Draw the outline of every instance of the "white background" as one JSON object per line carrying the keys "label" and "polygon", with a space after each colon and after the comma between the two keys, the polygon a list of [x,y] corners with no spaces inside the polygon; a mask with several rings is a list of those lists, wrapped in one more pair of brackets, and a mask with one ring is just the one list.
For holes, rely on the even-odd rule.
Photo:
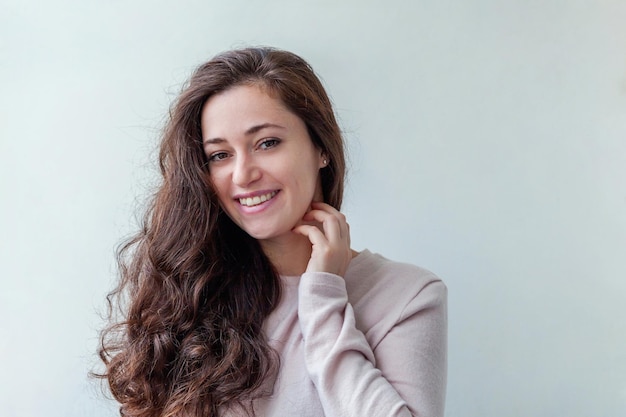
{"label": "white background", "polygon": [[449,286],[449,352],[448,417],[519,416],[626,416],[626,26],[626,1],[451,0],[437,1],[244,1],[66,0],[46,1],[0,0],[0,10],[0,411],[1,416],[91,417],[117,416],[116,405],[101,396],[98,384],[86,376],[98,362],[95,353],[105,295],[115,282],[114,247],[135,228],[134,218],[155,179],[155,146],[168,106],[194,67],[226,48],[264,44],[292,50],[307,59],[320,74],[334,102],[350,148],[350,176],[344,209],[351,224],[355,249],[369,248],[390,258],[419,264],[439,274]]}

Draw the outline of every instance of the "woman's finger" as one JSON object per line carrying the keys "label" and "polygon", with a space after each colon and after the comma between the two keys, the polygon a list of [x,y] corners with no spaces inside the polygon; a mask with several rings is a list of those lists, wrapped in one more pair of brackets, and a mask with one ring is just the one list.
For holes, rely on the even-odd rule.
{"label": "woman's finger", "polygon": [[317,245],[328,244],[327,238],[318,227],[311,225],[302,224],[302,225],[297,226],[292,230],[293,232],[307,237],[312,245]]}
{"label": "woman's finger", "polygon": [[303,219],[309,221],[315,221],[321,224],[324,230],[324,232],[331,241],[344,240],[349,237],[349,228],[348,228],[345,216],[340,212],[330,206],[327,205],[323,208],[316,208],[306,213]]}
{"label": "woman's finger", "polygon": [[307,236],[312,245],[312,251],[310,260],[306,271],[319,271],[330,272],[343,276],[352,256],[350,246],[350,239],[349,226],[344,215],[330,205],[322,203],[313,203],[310,210],[302,219],[313,224],[302,224],[294,228],[293,231],[302,235]]}
{"label": "woman's finger", "polygon": [[341,241],[347,230],[343,226],[342,228],[341,220],[334,215],[320,210],[311,210],[303,219],[309,221],[314,221],[320,224],[329,241],[334,242]]}

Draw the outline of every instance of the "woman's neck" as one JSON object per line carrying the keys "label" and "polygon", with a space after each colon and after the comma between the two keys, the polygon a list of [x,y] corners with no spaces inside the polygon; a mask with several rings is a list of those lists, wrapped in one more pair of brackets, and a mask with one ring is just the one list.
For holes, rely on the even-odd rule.
{"label": "woman's neck", "polygon": [[307,266],[311,255],[311,243],[307,237],[293,233],[274,239],[260,241],[261,247],[280,275],[287,276],[298,276],[305,272]]}

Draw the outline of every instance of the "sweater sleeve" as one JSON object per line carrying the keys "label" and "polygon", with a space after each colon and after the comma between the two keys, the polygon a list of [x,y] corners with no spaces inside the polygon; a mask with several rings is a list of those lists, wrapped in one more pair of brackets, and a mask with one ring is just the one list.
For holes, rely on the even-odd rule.
{"label": "sweater sleeve", "polygon": [[443,416],[446,380],[446,342],[447,326],[445,285],[439,280],[427,284],[404,306],[394,325],[374,348],[369,345],[363,332],[357,328],[353,309],[348,300],[345,283],[342,277],[327,273],[305,273],[300,281],[298,315],[303,336],[306,367],[320,398],[326,417],[353,416],[383,417],[398,416],[415,416],[434,417]]}

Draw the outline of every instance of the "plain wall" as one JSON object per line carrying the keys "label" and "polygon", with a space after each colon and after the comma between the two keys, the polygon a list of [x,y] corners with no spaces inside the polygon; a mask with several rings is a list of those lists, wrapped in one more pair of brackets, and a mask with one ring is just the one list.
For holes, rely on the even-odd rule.
{"label": "plain wall", "polygon": [[333,100],[350,149],[350,174],[345,206],[355,249],[368,248],[389,258],[418,264],[439,274],[449,286],[449,356],[447,417],[522,416],[626,416],[626,24],[626,1],[578,1],[280,1],[30,1],[0,0],[0,328],[0,414],[4,416],[90,417],[117,416],[116,405],[101,396],[98,384],[86,375],[99,362],[95,354],[105,295],[115,281],[114,248],[136,225],[134,218],[155,179],[155,144],[169,105],[193,68],[219,51],[247,45],[270,45],[295,51],[309,61],[321,76]]}

